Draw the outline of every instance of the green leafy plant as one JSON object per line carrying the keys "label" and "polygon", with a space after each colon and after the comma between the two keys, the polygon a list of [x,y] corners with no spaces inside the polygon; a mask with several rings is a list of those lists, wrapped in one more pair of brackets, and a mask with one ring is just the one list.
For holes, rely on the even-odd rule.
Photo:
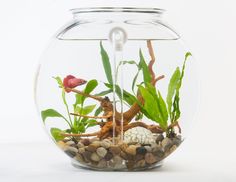
{"label": "green leafy plant", "polygon": [[[41,112],[41,116],[44,123],[45,123],[48,118],[50,118],[54,117],[63,119],[67,124],[70,128],[63,131],[63,130],[56,128],[51,128],[50,132],[56,141],[60,140],[64,138],[60,133],[64,132],[75,133],[81,133],[85,132],[87,128],[91,127],[96,125],[96,120],[87,118],[80,116],[81,117],[76,116],[72,119],[69,111],[69,107],[67,102],[65,93],[66,93],[62,80],[59,76],[54,78],[56,80],[59,86],[62,90],[62,94],[61,94],[64,105],[66,110],[67,116],[64,116],[57,111],[53,109],[49,109],[42,111]],[[75,102],[73,105],[73,109],[75,113],[78,113],[82,115],[87,115],[93,112],[96,107],[96,105],[92,105],[84,106],[85,101],[87,97],[77,94],[75,96]],[[98,84],[97,80],[92,80],[87,83],[87,84],[84,90],[84,93],[88,94],[92,92],[97,86]]]}

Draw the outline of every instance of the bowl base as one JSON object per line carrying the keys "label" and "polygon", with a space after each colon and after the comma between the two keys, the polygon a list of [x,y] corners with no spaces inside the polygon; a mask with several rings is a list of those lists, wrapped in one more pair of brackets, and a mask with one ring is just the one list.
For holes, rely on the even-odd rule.
{"label": "bowl base", "polygon": [[126,167],[122,168],[117,168],[119,169],[113,168],[100,168],[88,165],[85,165],[76,161],[77,160],[72,159],[71,162],[71,163],[73,167],[81,169],[81,168],[84,169],[98,171],[124,171],[128,172],[129,170],[129,172],[134,171],[140,171],[151,170],[157,168],[161,168],[164,162],[162,161],[159,162],[152,165],[143,167],[135,168],[134,168],[130,170],[127,168]]}

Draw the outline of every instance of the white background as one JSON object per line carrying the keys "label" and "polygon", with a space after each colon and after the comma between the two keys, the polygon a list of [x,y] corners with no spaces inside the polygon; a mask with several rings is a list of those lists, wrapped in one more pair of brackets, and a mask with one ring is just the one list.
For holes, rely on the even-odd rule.
{"label": "white background", "polygon": [[[135,177],[136,181],[143,180],[147,177],[165,180],[174,178],[178,180],[207,181],[236,181],[236,144],[235,140],[236,122],[235,116],[236,110],[236,36],[236,0],[180,0],[176,1],[170,0],[120,1],[111,1],[51,0],[34,1],[30,0],[0,0],[0,7],[0,161],[0,181],[20,181],[15,178],[25,181],[45,181],[49,179],[53,180],[55,176],[61,179],[67,179],[71,181],[85,177],[92,179],[87,171],[75,171],[69,164],[66,157],[62,155],[60,151],[48,145],[49,141],[43,130],[34,107],[33,92],[34,75],[40,55],[51,37],[59,27],[71,19],[71,15],[67,10],[71,8],[91,6],[129,6],[152,7],[160,7],[168,10],[165,15],[165,20],[179,31],[191,49],[199,64],[201,104],[197,121],[187,141],[167,162],[161,173],[135,173],[135,175],[126,173],[127,178],[119,179],[123,181]],[[108,173],[104,181],[112,180],[113,173]],[[103,177],[103,173],[94,173],[94,176]],[[33,160],[38,160],[38,165],[34,165]],[[31,150],[29,143],[36,147]],[[123,176],[116,172],[114,176]],[[32,161],[27,163],[27,156]],[[21,163],[21,170],[17,169]],[[27,155],[22,154],[27,150]]]}

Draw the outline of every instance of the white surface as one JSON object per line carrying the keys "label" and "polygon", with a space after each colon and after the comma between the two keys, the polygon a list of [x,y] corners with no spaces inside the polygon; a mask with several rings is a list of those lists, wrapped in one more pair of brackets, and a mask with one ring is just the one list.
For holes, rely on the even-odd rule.
{"label": "white surface", "polygon": [[[148,178],[152,181],[184,181],[236,181],[236,156],[235,131],[236,123],[235,119],[236,87],[236,74],[235,70],[236,64],[235,44],[236,20],[236,0],[217,1],[213,0],[180,0],[176,1],[170,0],[151,0],[126,2],[122,1],[89,1],[73,0],[69,1],[55,0],[42,0],[38,1],[26,0],[9,0],[0,2],[0,81],[1,85],[0,98],[0,181],[47,181],[93,181],[144,181]],[[183,148],[172,156],[159,172],[124,173],[100,173],[74,169],[69,164],[64,155],[57,150],[54,146],[40,143],[49,141],[38,120],[34,109],[33,92],[33,77],[39,57],[52,34],[62,25],[72,17],[66,10],[73,7],[100,5],[106,6],[121,5],[127,5],[138,4],[145,7],[156,5],[168,10],[165,19],[181,33],[192,49],[195,56],[199,63],[201,86],[201,104],[198,121]],[[31,142],[35,144],[22,144],[21,142]]]}

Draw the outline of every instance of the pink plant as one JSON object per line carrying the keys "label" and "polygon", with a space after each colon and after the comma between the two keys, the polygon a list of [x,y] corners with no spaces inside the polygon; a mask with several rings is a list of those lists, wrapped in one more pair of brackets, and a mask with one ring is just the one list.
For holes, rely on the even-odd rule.
{"label": "pink plant", "polygon": [[74,88],[81,85],[85,84],[87,81],[79,78],[77,78],[72,75],[69,75],[65,77],[63,81],[63,84],[65,88],[65,91],[69,93],[71,91],[70,89]]}

